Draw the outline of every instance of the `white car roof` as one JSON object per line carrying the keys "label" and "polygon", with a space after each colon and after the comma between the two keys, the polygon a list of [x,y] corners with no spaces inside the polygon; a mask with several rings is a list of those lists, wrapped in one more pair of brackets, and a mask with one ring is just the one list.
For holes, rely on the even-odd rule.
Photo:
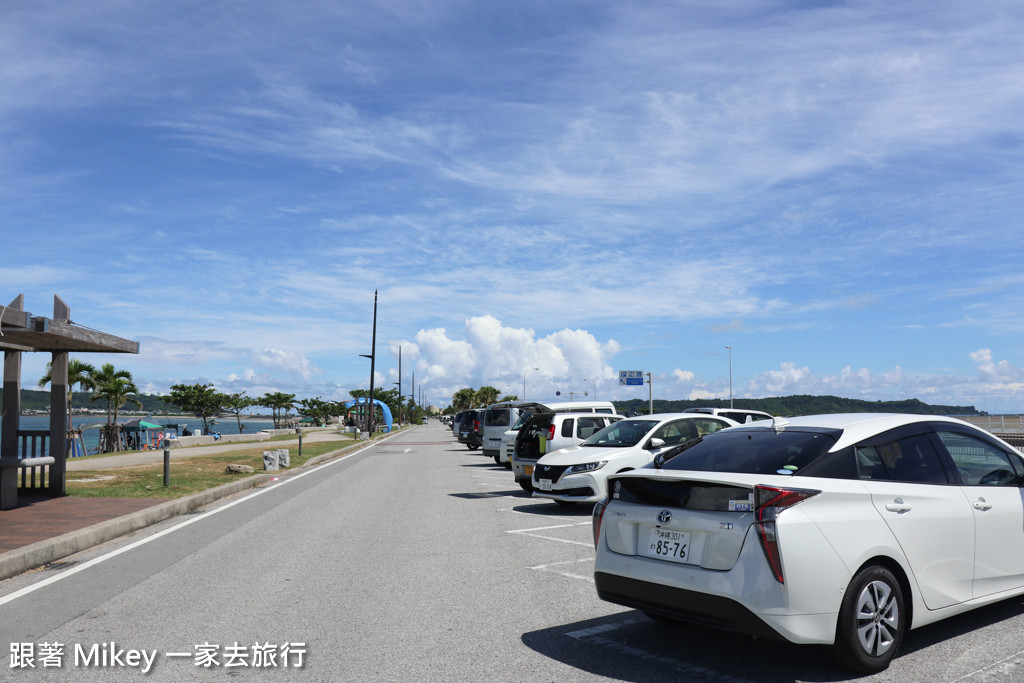
{"label": "white car roof", "polygon": [[737,430],[748,429],[761,429],[772,426],[782,429],[804,427],[811,427],[843,430],[843,434],[832,450],[836,450],[879,433],[905,425],[923,422],[937,421],[954,423],[971,427],[967,422],[946,416],[885,413],[840,413],[783,418],[777,417],[770,421],[764,420],[739,426],[731,429]]}

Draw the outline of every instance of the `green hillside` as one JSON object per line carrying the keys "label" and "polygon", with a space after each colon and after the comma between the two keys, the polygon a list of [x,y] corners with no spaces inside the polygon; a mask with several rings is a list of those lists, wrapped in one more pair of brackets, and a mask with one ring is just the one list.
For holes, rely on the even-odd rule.
{"label": "green hillside", "polygon": [[[773,415],[786,416],[843,413],[899,413],[959,416],[982,415],[974,406],[951,406],[926,404],[916,399],[909,399],[898,401],[869,401],[829,396],[796,395],[784,397],[771,397],[759,399],[734,399],[733,406],[738,408],[763,411]],[[681,400],[675,401],[654,399],[653,404],[654,412],[681,412],[687,408],[704,407],[729,407],[729,399],[710,400]],[[620,414],[648,413],[648,400],[633,399],[629,401],[613,401]]]}
{"label": "green hillside", "polygon": [[[21,411],[48,411],[50,403],[50,392],[46,390],[33,390],[21,389]],[[167,401],[168,397],[152,395],[140,395],[139,400],[142,404],[142,411],[155,414],[178,414],[182,411]],[[75,408],[83,408],[106,409],[106,404],[103,400],[90,401],[91,392],[72,392],[72,403]],[[132,403],[123,408],[133,411],[137,409]],[[2,406],[2,396],[0,396],[0,406]]]}

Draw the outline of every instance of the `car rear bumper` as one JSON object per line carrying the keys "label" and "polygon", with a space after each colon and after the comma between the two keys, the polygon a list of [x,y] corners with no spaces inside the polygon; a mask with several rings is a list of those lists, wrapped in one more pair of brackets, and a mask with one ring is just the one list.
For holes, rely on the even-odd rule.
{"label": "car rear bumper", "polygon": [[736,632],[784,641],[785,637],[745,606],[733,599],[664,585],[602,572],[595,572],[595,582],[599,598],[606,601],[679,620]]}

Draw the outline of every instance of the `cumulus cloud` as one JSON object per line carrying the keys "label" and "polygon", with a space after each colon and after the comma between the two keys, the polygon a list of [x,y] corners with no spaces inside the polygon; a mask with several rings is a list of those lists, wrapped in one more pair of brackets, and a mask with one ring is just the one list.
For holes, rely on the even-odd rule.
{"label": "cumulus cloud", "polygon": [[467,318],[460,339],[443,328],[420,330],[415,337],[415,341],[392,344],[392,350],[397,356],[397,346],[402,346],[403,358],[409,359],[417,374],[417,382],[432,384],[431,392],[439,398],[448,398],[461,386],[495,385],[501,390],[507,383],[510,392],[518,395],[524,373],[529,371],[530,386],[567,390],[576,387],[584,389],[593,381],[595,389],[602,381],[610,381],[614,375],[610,362],[622,347],[614,340],[599,341],[590,331],[576,329],[563,329],[538,338],[534,329],[506,326],[495,316],[486,315]]}

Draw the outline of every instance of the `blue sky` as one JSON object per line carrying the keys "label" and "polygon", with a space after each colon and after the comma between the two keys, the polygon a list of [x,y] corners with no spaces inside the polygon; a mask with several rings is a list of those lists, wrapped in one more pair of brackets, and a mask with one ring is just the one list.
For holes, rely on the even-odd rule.
{"label": "blue sky", "polygon": [[[528,399],[595,390],[599,399],[647,398],[647,388],[619,387],[618,370],[651,371],[655,398],[729,397],[729,351],[736,398],[821,393],[874,400],[914,398],[996,412],[1024,412],[1024,5],[1012,2],[670,2],[588,1],[200,2],[11,0],[0,8],[0,293],[5,303],[24,292],[28,311],[49,316],[54,293],[69,303],[74,321],[141,342],[139,356],[82,357],[130,369],[143,391],[164,392],[174,383],[211,382],[224,391],[276,391],[338,399],[368,383],[374,289],[379,290],[377,385],[396,383],[400,345],[405,393],[412,377],[431,404],[445,404],[459,387],[489,385],[520,395],[526,368]],[[27,353],[23,381],[33,384],[47,357]]]}

